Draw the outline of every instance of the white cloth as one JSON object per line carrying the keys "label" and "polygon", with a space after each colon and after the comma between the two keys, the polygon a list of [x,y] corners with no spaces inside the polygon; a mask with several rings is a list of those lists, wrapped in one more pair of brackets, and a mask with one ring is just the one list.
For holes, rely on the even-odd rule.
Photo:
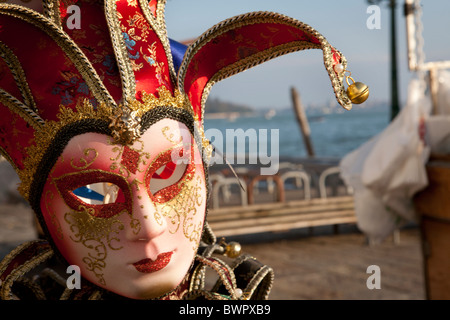
{"label": "white cloth", "polygon": [[344,181],[354,189],[355,207],[358,226],[361,231],[366,234],[372,243],[381,242],[404,222],[415,221],[416,217],[412,201],[413,195],[428,184],[425,166],[430,153],[430,149],[421,138],[419,131],[421,120],[425,120],[430,113],[431,101],[425,94],[425,88],[422,82],[418,80],[412,80],[409,87],[409,94],[406,106],[402,108],[398,115],[388,126],[385,130],[343,158],[340,163],[341,175]]}

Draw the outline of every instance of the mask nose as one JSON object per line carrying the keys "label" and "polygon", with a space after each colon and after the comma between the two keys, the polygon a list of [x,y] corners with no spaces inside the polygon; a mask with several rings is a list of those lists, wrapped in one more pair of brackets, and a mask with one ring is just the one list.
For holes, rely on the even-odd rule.
{"label": "mask nose", "polygon": [[133,206],[133,211],[130,217],[130,226],[127,228],[126,233],[127,239],[131,241],[147,241],[157,237],[164,233],[167,229],[167,224],[166,220],[158,211],[156,206],[147,195],[145,195],[136,197]]}

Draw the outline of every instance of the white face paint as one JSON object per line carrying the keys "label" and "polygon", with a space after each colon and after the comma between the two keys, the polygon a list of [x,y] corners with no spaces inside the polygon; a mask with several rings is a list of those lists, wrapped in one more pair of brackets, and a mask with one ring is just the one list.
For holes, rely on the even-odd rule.
{"label": "white face paint", "polygon": [[[206,197],[206,183],[202,164],[191,160],[199,157],[200,152],[194,142],[186,149],[185,142],[194,140],[185,125],[174,120],[164,119],[152,125],[132,146],[115,145],[110,136],[94,133],[87,133],[72,138],[55,164],[45,184],[41,201],[41,209],[48,229],[57,247],[69,264],[79,266],[83,277],[95,284],[117,294],[136,299],[156,298],[171,291],[180,284],[188,272],[196,253],[202,232],[205,215]],[[187,161],[173,162],[174,154]]]}

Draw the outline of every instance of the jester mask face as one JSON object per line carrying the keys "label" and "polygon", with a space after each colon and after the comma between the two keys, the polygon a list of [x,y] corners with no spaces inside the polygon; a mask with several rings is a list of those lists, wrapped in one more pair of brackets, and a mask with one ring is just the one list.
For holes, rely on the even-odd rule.
{"label": "jester mask face", "polygon": [[70,264],[79,266],[83,277],[95,284],[121,295],[135,299],[156,298],[172,290],[183,280],[192,263],[201,236],[205,214],[206,190],[204,169],[199,157],[200,153],[185,125],[174,120],[164,119],[155,123],[137,140],[130,146],[117,145],[110,136],[94,133],[86,133],[72,138],[55,164],[44,186],[41,202],[41,210],[48,229],[59,251]]}
{"label": "jester mask face", "polygon": [[[351,108],[351,101],[343,85],[347,64],[345,57],[318,32],[300,21],[273,12],[254,12],[227,19],[209,29],[188,47],[172,41],[167,34],[164,15],[165,0],[134,1],[124,0],[44,0],[41,13],[18,5],[0,3],[0,148],[0,153],[13,165],[21,180],[19,190],[34,210],[52,247],[68,264],[77,265],[81,270],[81,276],[98,286],[123,296],[139,299],[160,297],[177,287],[189,272],[203,231],[206,201],[205,163],[211,150],[203,131],[205,104],[214,83],[281,55],[307,49],[320,49],[337,101],[347,110]],[[82,17],[81,29],[71,28],[69,4],[77,7]]]}

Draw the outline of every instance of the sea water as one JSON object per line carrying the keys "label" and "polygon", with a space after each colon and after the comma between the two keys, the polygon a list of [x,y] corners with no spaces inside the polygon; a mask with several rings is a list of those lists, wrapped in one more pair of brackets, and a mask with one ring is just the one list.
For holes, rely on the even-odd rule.
{"label": "sea water", "polygon": [[[389,124],[389,113],[386,108],[382,110],[354,110],[337,113],[308,115],[308,121],[310,129],[310,137],[316,157],[341,159],[341,158],[384,130]],[[258,132],[262,129],[267,129],[270,144],[274,142],[270,140],[270,130],[278,130],[278,148],[280,157],[287,157],[302,158],[308,156],[301,131],[295,114],[289,110],[285,110],[267,118],[264,113],[249,115],[241,115],[236,117],[216,119],[212,118],[205,118],[204,125],[206,132],[210,129],[219,129],[226,138],[226,131],[240,129],[244,131],[251,130]],[[250,150],[247,145],[246,151]]]}

